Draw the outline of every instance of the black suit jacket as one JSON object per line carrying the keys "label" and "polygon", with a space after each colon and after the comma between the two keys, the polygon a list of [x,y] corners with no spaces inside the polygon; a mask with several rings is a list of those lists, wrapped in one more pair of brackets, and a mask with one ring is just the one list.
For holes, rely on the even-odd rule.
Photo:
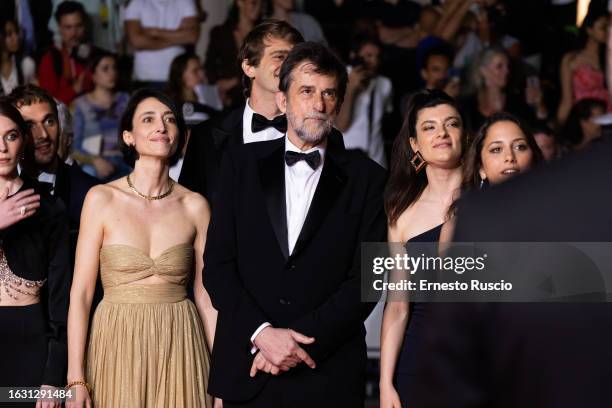
{"label": "black suit jacket", "polygon": [[[468,304],[434,304],[425,339],[426,357],[421,361],[415,407],[539,407],[612,407],[612,305],[608,303],[492,303]],[[612,164],[612,139],[593,146],[593,151],[554,163],[478,195],[468,197],[459,209],[455,241],[472,242],[538,242],[612,242]]]}
{"label": "black suit jacket", "polygon": [[[243,133],[243,125],[244,105],[221,117],[208,120],[193,127],[191,131],[191,136],[186,151],[179,179],[179,183],[189,189],[198,192],[209,200],[213,205],[219,177],[219,169],[222,157],[227,149],[244,144]],[[335,128],[330,135],[329,142],[332,146],[340,146],[344,148],[342,136]]]}
{"label": "black suit jacket", "polygon": [[[360,242],[380,242],[386,238],[386,220],[383,207],[384,170],[371,160],[328,144],[323,170],[305,222],[293,253],[288,257],[284,167],[285,137],[272,141],[249,144],[227,151],[221,168],[219,190],[209,229],[205,254],[204,283],[215,307],[219,312],[212,359],[209,393],[229,401],[241,401],[251,399],[265,386],[281,387],[297,399],[289,406],[359,406],[363,404],[366,355],[364,322],[374,305],[360,302]],[[275,327],[290,328],[317,339],[313,345],[305,347],[317,364],[316,370],[311,370],[303,364],[275,378],[259,372],[255,378],[248,377],[252,359],[250,337],[263,322],[269,322]]]}
{"label": "black suit jacket", "polygon": [[70,227],[71,231],[78,230],[80,221],[80,217],[81,211],[85,197],[90,188],[99,183],[97,179],[82,171],[80,167],[75,163],[69,165],[60,160],[56,174],[55,188],[54,195],[62,200],[67,209],[70,220]]}

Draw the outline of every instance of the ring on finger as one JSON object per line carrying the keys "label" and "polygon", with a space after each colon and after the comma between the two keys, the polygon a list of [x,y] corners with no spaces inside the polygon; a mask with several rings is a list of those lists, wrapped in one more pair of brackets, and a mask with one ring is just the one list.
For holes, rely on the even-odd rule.
{"label": "ring on finger", "polygon": [[20,207],[20,215],[23,216],[24,216],[27,210],[27,205],[24,205]]}

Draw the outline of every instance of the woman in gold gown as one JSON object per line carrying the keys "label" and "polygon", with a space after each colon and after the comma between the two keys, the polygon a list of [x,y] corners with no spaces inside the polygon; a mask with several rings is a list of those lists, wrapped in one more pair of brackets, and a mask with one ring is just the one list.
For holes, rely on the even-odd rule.
{"label": "woman in gold gown", "polygon": [[[206,392],[209,363],[208,348],[212,346],[216,321],[216,313],[202,284],[203,252],[210,213],[209,206],[204,198],[175,183],[169,176],[169,167],[175,163],[185,141],[185,123],[173,103],[161,92],[141,89],[132,96],[120,124],[120,146],[127,162],[134,167],[134,171],[126,177],[92,188],[85,199],[77,248],[74,278],[71,291],[68,324],[69,361],[68,366],[68,385],[76,396],[67,406],[116,407],[212,407],[212,401]],[[88,337],[88,321],[98,270],[104,287],[104,298],[96,309]],[[187,279],[193,279],[195,304],[186,298]]]}

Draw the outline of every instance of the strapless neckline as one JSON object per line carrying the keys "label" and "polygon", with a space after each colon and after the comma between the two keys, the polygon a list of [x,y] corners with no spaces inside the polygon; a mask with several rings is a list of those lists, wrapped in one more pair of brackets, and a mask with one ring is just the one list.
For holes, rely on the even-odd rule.
{"label": "strapless neckline", "polygon": [[124,247],[136,250],[138,252],[153,261],[162,257],[173,250],[185,246],[192,247],[192,243],[181,243],[173,245],[169,247],[164,250],[159,254],[153,257],[146,252],[140,248],[129,244],[107,244],[102,246],[100,250],[104,250],[105,248],[120,247]]}

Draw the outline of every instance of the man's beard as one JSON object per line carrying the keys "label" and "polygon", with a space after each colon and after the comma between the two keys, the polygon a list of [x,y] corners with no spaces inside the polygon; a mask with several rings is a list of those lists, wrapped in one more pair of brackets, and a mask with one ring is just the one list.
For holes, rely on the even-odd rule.
{"label": "man's beard", "polygon": [[[57,154],[57,144],[52,141],[48,140],[43,142],[35,143],[34,148],[34,159],[37,166],[42,166],[42,167],[52,164]],[[36,145],[46,144],[48,143],[49,147],[46,150],[48,151],[44,153],[36,151]]]}
{"label": "man's beard", "polygon": [[[288,123],[300,140],[310,144],[319,144],[327,134],[331,131],[333,124],[333,119],[327,114],[316,112],[312,112],[304,116],[304,118],[300,121],[293,115],[288,105],[286,114]],[[306,125],[306,121],[310,121],[318,124],[315,129],[310,128]]]}

